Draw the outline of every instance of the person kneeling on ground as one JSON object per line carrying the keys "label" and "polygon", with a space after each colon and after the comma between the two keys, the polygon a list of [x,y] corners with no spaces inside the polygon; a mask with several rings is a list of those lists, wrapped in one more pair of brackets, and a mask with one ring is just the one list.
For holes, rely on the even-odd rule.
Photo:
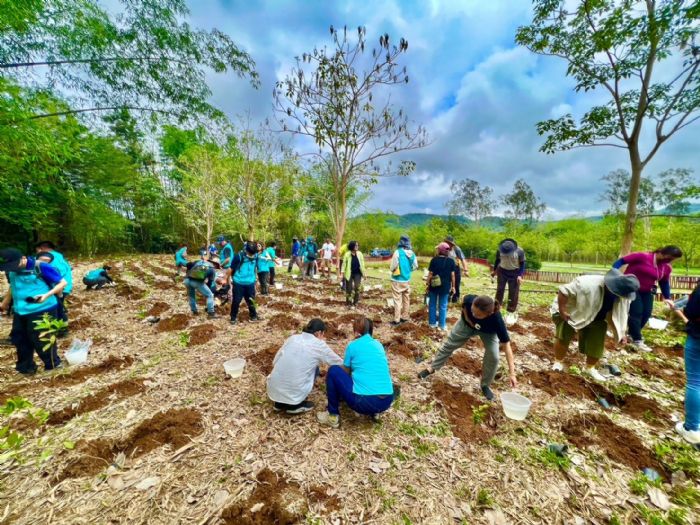
{"label": "person kneeling on ground", "polygon": [[83,282],[86,286],[87,291],[94,287],[99,290],[108,283],[113,284],[113,281],[107,272],[112,268],[106,265],[101,268],[91,270],[83,277]]}
{"label": "person kneeling on ground", "polygon": [[329,365],[342,365],[342,359],[325,343],[325,335],[326,325],[321,319],[315,318],[308,323],[302,333],[290,336],[276,354],[273,361],[273,369],[267,379],[267,395],[274,403],[274,411],[283,411],[288,414],[300,414],[311,410],[314,404],[306,400],[312,389],[319,367],[322,363]]}
{"label": "person kneeling on ground", "polygon": [[188,264],[187,257],[187,247],[185,244],[181,244],[179,248],[176,252],[175,255],[176,275],[179,276],[180,274],[180,269],[183,268],[186,270]]}
{"label": "person kneeling on ground", "polygon": [[343,364],[331,366],[327,372],[326,387],[328,402],[327,411],[316,413],[319,423],[336,428],[340,426],[339,413],[340,400],[345,401],[348,406],[356,412],[373,417],[387,410],[392,404],[394,397],[394,388],[392,382],[386,353],[381,343],[372,337],[373,331],[373,322],[359,315],[353,326],[356,339],[347,345]]}
{"label": "person kneeling on ground", "polygon": [[586,373],[595,381],[606,381],[605,377],[595,368],[604,353],[604,345],[607,329],[611,327],[616,342],[622,341],[627,326],[630,304],[634,299],[640,285],[638,278],[633,275],[623,275],[618,269],[612,269],[605,276],[597,275],[585,275],[575,278],[571,283],[561,286],[550,310],[555,326],[555,341],[554,346],[555,360],[551,369],[562,372],[564,359],[573,336],[578,332],[579,352],[586,354]]}
{"label": "person kneeling on ground", "polygon": [[198,315],[196,296],[196,292],[199,292],[202,296],[206,298],[206,307],[209,320],[217,317],[214,308],[214,295],[212,289],[215,285],[214,282],[216,275],[214,267],[211,263],[205,260],[207,252],[206,248],[200,249],[200,260],[187,263],[184,284],[186,288],[188,296],[190,308],[193,315]]}
{"label": "person kneeling on ground", "polygon": [[56,297],[65,288],[67,281],[61,277],[57,269],[46,263],[40,262],[31,257],[26,257],[18,250],[10,248],[0,250],[0,271],[7,272],[10,287],[0,306],[0,311],[7,311],[12,300],[14,313],[10,337],[17,351],[16,371],[25,375],[35,374],[37,369],[33,356],[35,351],[43,362],[46,370],[51,370],[61,365],[57,350],[56,342],[49,343],[43,338],[42,329],[35,324],[47,315],[51,318],[56,319],[58,302]]}
{"label": "person kneeling on ground", "polygon": [[429,367],[418,374],[419,378],[424,379],[444,366],[450,356],[471,338],[478,335],[483,343],[485,351],[482,366],[481,389],[483,394],[489,401],[493,399],[494,395],[490,387],[497,373],[499,361],[499,350],[505,351],[509,372],[510,385],[514,389],[517,385],[513,356],[508,332],[500,310],[500,306],[493,298],[486,296],[466,295],[463,300],[460,318],[452,329],[447,339],[442,345]]}
{"label": "person kneeling on ground", "polygon": [[241,302],[244,298],[249,310],[249,316],[251,321],[258,321],[259,319],[254,301],[255,297],[255,285],[257,273],[259,269],[259,259],[257,253],[257,244],[248,240],[245,244],[244,250],[234,256],[231,268],[233,272],[233,297],[230,315],[230,324],[236,324]]}

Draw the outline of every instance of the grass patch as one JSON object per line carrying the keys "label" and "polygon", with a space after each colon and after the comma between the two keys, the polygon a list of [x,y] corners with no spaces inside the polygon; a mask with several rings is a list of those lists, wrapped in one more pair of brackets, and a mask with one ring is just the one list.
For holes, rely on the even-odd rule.
{"label": "grass patch", "polygon": [[547,448],[530,449],[530,458],[536,462],[543,465],[548,468],[555,470],[568,470],[571,466],[571,459],[566,455],[561,456],[552,451]]}
{"label": "grass patch", "polygon": [[650,480],[647,476],[642,473],[638,473],[637,475],[628,482],[628,486],[631,492],[636,495],[641,496],[645,496],[649,487],[661,488],[663,482],[661,478],[654,481]]}
{"label": "grass patch", "polygon": [[685,443],[668,440],[663,440],[658,442],[654,446],[654,453],[657,458],[665,464],[673,471],[683,471],[689,477],[696,478],[700,478],[700,461],[694,448],[690,445]]}

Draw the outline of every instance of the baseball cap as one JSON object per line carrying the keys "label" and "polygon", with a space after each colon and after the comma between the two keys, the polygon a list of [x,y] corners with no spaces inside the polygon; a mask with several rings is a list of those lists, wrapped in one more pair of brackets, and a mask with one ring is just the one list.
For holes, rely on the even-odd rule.
{"label": "baseball cap", "polygon": [[14,272],[20,270],[20,262],[23,255],[19,250],[12,248],[7,248],[0,250],[0,271],[9,272]]}

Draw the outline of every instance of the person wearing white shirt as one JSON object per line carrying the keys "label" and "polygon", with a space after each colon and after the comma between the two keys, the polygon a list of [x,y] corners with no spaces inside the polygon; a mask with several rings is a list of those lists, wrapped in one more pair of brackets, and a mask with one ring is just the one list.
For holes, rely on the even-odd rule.
{"label": "person wearing white shirt", "polygon": [[329,279],[331,277],[331,273],[333,258],[336,250],[336,246],[327,238],[321,249],[322,257],[322,262],[321,273],[326,272]]}
{"label": "person wearing white shirt", "polygon": [[325,336],[326,324],[320,319],[315,318],[308,323],[301,334],[297,334],[288,338],[275,356],[273,362],[273,370],[267,378],[267,395],[274,403],[274,411],[283,411],[288,414],[300,414],[311,410],[314,406],[312,402],[306,400],[314,386],[314,382],[319,366],[324,363],[330,366],[342,364],[342,360],[325,342]]}

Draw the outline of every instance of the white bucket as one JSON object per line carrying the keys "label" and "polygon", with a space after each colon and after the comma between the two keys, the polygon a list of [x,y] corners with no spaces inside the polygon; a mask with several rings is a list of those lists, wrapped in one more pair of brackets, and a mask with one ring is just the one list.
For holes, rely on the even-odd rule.
{"label": "white bucket", "polygon": [[503,392],[500,396],[505,416],[511,419],[520,421],[525,419],[531,406],[531,401],[527,398],[514,392]]}
{"label": "white bucket", "polygon": [[275,283],[275,285],[274,285],[277,290],[279,290],[283,289],[283,284],[281,283]]}
{"label": "white bucket", "polygon": [[320,279],[320,275],[318,274],[313,274],[312,278],[317,280]]}
{"label": "white bucket", "polygon": [[246,362],[246,360],[242,358],[234,358],[223,363],[225,373],[232,378],[237,378],[241,376],[243,372]]}
{"label": "white bucket", "polygon": [[66,352],[65,356],[67,360],[69,365],[73,366],[75,365],[79,365],[87,361],[88,352],[88,348],[84,346],[81,346],[77,348]]}
{"label": "white bucket", "polygon": [[668,324],[668,321],[652,317],[652,318],[649,319],[648,324],[649,327],[656,330],[665,330]]}

